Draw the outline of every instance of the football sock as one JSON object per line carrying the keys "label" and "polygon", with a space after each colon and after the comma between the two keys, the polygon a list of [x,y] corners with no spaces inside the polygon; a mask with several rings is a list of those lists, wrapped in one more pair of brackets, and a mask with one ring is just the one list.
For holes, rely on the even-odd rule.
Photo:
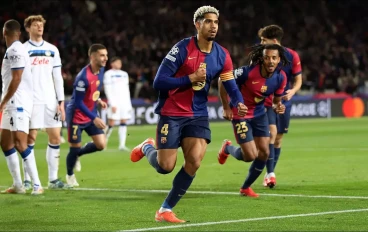
{"label": "football sock", "polygon": [[242,154],[241,148],[239,146],[238,148],[234,146],[230,145],[227,145],[225,148],[225,153],[232,155],[232,156],[238,160],[244,160]]}
{"label": "football sock", "polygon": [[51,144],[49,143],[47,147],[46,154],[46,158],[48,165],[48,178],[49,182],[53,181],[58,179],[58,171],[60,155],[60,145],[58,144]]}
{"label": "football sock", "polygon": [[111,135],[113,130],[113,126],[110,126],[109,124],[106,134],[108,140]]}
{"label": "football sock", "polygon": [[274,170],[275,168],[277,163],[281,152],[281,147],[279,148],[274,148],[275,153],[274,154]]}
{"label": "football sock", "polygon": [[242,189],[245,189],[251,186],[261,174],[266,164],[266,161],[261,160],[257,158],[257,159],[254,160],[249,169],[249,172],[247,177],[242,187]]}
{"label": "football sock", "polygon": [[67,167],[67,174],[70,176],[74,174],[73,170],[77,160],[79,152],[80,152],[81,148],[74,147],[70,147],[69,152],[66,159]]}
{"label": "football sock", "polygon": [[119,147],[125,147],[126,142],[127,128],[126,124],[122,123],[121,123],[119,127],[119,139],[120,143]]}
{"label": "football sock", "polygon": [[166,210],[164,209],[170,210],[175,206],[186,192],[190,186],[195,176],[191,176],[187,174],[183,167],[182,167],[175,177],[173,181],[173,185],[171,190],[162,205],[160,209],[160,213],[164,212]]}
{"label": "football sock", "polygon": [[93,142],[90,142],[88,143],[80,149],[78,156],[80,157],[80,156],[91,153],[98,151],[100,151]]}
{"label": "football sock", "polygon": [[[31,178],[27,172],[25,168],[23,158],[22,160],[22,164],[24,176],[24,181],[28,181],[31,182]],[[28,144],[28,146],[30,149],[34,149],[34,145],[36,144]]]}
{"label": "football sock", "polygon": [[8,168],[13,179],[13,185],[18,188],[22,187],[21,172],[20,173],[19,159],[18,155],[15,149],[16,148],[13,148],[9,150],[4,152],[4,154],[6,158]]}
{"label": "football sock", "polygon": [[166,174],[171,173],[161,168],[161,167],[158,162],[157,157],[157,150],[150,144],[146,144],[142,149],[144,154],[147,158],[148,161],[153,168],[155,168],[158,173],[162,174]]}
{"label": "football sock", "polygon": [[275,155],[274,148],[274,144],[269,144],[269,149],[270,151],[268,159],[266,164],[267,172],[268,173],[270,173],[274,172],[274,159]]}
{"label": "football sock", "polygon": [[20,152],[22,158],[23,158],[25,169],[32,179],[33,185],[40,186],[41,186],[41,184],[38,173],[35,157],[34,153],[34,149],[27,147],[27,149],[22,152]]}

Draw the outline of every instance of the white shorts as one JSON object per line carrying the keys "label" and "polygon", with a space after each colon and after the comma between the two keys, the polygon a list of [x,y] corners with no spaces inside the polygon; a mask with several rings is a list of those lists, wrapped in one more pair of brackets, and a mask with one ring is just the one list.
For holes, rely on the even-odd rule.
{"label": "white shorts", "polygon": [[117,109],[115,113],[112,113],[112,107],[110,106],[107,111],[107,118],[110,119],[115,120],[130,119],[131,117],[132,112],[132,108],[130,107],[117,107]]}
{"label": "white shorts", "polygon": [[61,120],[60,115],[57,114],[57,104],[55,101],[55,104],[37,104],[33,105],[32,115],[31,116],[30,129],[36,129],[53,128],[57,128],[62,127],[62,123]]}
{"label": "white shorts", "polygon": [[12,109],[8,110],[6,108],[3,112],[1,122],[1,128],[4,129],[11,131],[22,131],[28,134],[29,132],[30,121],[30,117],[28,113],[27,112],[23,110]]}

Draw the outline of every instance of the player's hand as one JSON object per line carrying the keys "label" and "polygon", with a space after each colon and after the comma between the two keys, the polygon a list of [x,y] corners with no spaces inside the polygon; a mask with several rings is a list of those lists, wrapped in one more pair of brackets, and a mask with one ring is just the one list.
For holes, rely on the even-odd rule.
{"label": "player's hand", "polygon": [[116,113],[117,111],[117,107],[114,106],[112,107],[111,108],[112,113]]}
{"label": "player's hand", "polygon": [[281,98],[284,100],[289,101],[295,94],[296,93],[295,90],[291,89],[290,89],[285,92],[286,94]]}
{"label": "player's hand", "polygon": [[189,75],[189,78],[192,83],[198,82],[202,82],[206,81],[206,69],[204,68],[199,67],[194,73]]}
{"label": "player's hand", "polygon": [[240,117],[244,117],[247,113],[248,109],[243,103],[238,103],[237,110],[238,108],[238,114]]}
{"label": "player's hand", "polygon": [[60,115],[60,119],[61,121],[65,121],[65,113],[64,106],[64,102],[62,102],[58,105],[57,110],[57,114]]}
{"label": "player's hand", "polygon": [[93,122],[96,126],[97,127],[100,129],[105,129],[106,127],[106,125],[101,118],[97,117],[93,120]]}
{"label": "player's hand", "polygon": [[106,109],[107,107],[107,103],[103,102],[105,101],[99,100],[98,101],[98,102],[102,109]]}
{"label": "player's hand", "polygon": [[285,105],[280,102],[279,102],[274,109],[277,114],[283,114],[285,113],[285,109],[286,109]]}
{"label": "player's hand", "polygon": [[233,114],[232,110],[228,107],[227,108],[223,108],[223,118],[230,121],[233,119]]}

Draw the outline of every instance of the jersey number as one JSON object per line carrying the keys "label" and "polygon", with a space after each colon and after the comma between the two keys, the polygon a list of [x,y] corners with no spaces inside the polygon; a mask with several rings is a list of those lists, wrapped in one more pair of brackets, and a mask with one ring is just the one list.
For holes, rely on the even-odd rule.
{"label": "jersey number", "polygon": [[168,130],[169,124],[164,124],[161,129],[161,133],[165,135],[166,137],[168,133]]}
{"label": "jersey number", "polygon": [[10,120],[10,125],[13,126],[14,126],[13,119],[13,117],[11,117]]}
{"label": "jersey number", "polygon": [[246,133],[248,131],[248,127],[246,126],[246,122],[242,122],[238,123],[235,125],[237,129],[237,134]]}

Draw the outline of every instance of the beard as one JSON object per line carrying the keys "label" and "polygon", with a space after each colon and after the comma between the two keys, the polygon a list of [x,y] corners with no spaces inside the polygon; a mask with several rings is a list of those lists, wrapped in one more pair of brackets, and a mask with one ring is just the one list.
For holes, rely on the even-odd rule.
{"label": "beard", "polygon": [[209,36],[208,38],[207,36],[207,41],[214,41],[215,40],[215,36]]}

